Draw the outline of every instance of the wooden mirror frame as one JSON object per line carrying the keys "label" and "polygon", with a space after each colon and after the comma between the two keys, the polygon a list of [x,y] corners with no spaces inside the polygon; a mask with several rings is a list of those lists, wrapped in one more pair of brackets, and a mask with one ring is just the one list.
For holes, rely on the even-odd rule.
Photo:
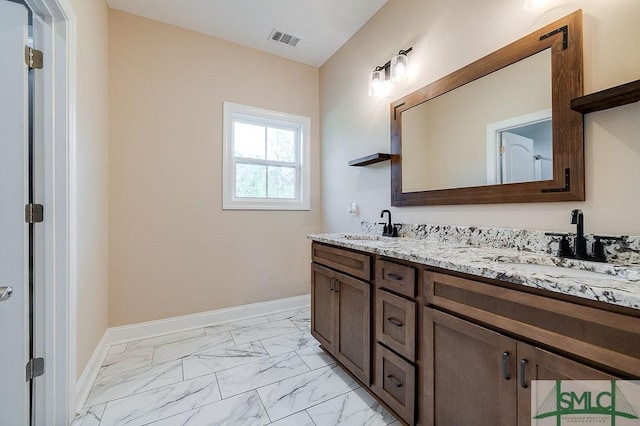
{"label": "wooden mirror frame", "polygon": [[[571,100],[583,95],[583,54],[582,11],[579,10],[528,35],[396,101],[391,104],[391,205],[398,206],[440,205],[580,201],[585,200],[584,166],[583,115],[570,109]],[[402,192],[402,112],[544,50],[551,48],[553,168],[553,180],[409,192]]]}

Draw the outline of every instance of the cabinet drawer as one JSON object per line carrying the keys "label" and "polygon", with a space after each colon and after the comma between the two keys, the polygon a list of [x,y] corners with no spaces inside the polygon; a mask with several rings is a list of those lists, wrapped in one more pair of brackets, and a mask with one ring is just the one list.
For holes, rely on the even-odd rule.
{"label": "cabinet drawer", "polygon": [[371,257],[367,254],[349,251],[349,250],[313,243],[312,248],[312,258],[313,262],[327,266],[334,269],[367,281],[371,280]]}
{"label": "cabinet drawer", "polygon": [[568,354],[634,377],[640,376],[640,318],[595,308],[473,280],[426,270],[424,277],[424,289],[427,303],[464,316],[470,319],[555,348]]}
{"label": "cabinet drawer", "polygon": [[416,302],[402,298],[380,289],[376,289],[376,340],[384,344],[409,360],[415,361],[416,309]]}
{"label": "cabinet drawer", "polygon": [[410,424],[414,424],[415,412],[415,367],[392,352],[379,344],[376,344],[376,369],[374,389],[378,396],[386,403],[405,421]]}
{"label": "cabinet drawer", "polygon": [[378,260],[376,263],[376,285],[409,297],[415,297],[416,293],[416,270],[412,267],[403,265],[383,260]]}

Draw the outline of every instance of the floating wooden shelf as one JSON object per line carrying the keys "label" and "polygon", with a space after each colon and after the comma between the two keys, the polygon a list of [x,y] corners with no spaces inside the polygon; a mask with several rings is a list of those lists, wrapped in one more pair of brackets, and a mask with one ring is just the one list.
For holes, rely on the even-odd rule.
{"label": "floating wooden shelf", "polygon": [[607,109],[628,104],[635,102],[640,101],[640,79],[632,82],[621,85],[591,94],[576,98],[571,101],[571,109],[584,114]]}
{"label": "floating wooden shelf", "polygon": [[381,153],[376,153],[363,157],[359,158],[349,161],[349,166],[365,166],[373,164],[384,161],[391,160],[391,154]]}

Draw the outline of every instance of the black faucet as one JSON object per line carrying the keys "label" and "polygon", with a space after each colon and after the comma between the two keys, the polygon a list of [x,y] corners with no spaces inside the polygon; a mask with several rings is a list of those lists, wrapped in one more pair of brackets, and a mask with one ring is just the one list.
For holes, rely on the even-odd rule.
{"label": "black faucet", "polygon": [[594,242],[591,245],[590,253],[587,252],[587,242],[584,233],[584,213],[579,209],[575,209],[571,211],[570,219],[570,223],[576,225],[576,233],[573,239],[574,242],[572,250],[568,239],[571,234],[563,233],[557,233],[549,232],[544,234],[550,236],[561,237],[557,254],[559,257],[572,258],[600,262],[607,262],[605,244],[605,242],[623,241],[625,237],[607,236],[593,235]]}
{"label": "black faucet", "polygon": [[575,257],[582,259],[587,258],[586,245],[586,240],[584,236],[584,216],[583,212],[579,209],[574,209],[571,213],[570,219],[570,223],[576,225],[576,235],[574,239],[574,251]]}
{"label": "black faucet", "polygon": [[384,224],[383,232],[383,236],[393,237],[397,237],[398,236],[398,232],[396,226],[392,224],[391,215],[391,211],[386,209],[381,211],[381,213],[380,217],[383,218],[385,213],[389,214],[388,215],[388,220],[387,224]]}

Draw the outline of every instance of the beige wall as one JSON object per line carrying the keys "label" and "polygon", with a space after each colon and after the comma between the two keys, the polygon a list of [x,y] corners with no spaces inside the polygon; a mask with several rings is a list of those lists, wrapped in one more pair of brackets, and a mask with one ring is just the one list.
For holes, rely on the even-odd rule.
{"label": "beige wall", "polygon": [[[109,19],[110,131],[109,325],[115,326],[300,295],[309,293],[310,245],[305,236],[320,229],[319,187],[319,96],[318,69],[273,56],[207,36],[110,9]],[[312,206],[310,212],[222,211],[222,106],[226,101],[312,117]]]}
{"label": "beige wall", "polygon": [[[551,109],[551,55],[548,49],[440,96],[402,112],[402,147],[403,151],[402,188],[404,192],[474,186],[487,184],[487,125]],[[494,156],[493,160],[497,163],[500,159]],[[495,145],[495,135],[490,142]]]}
{"label": "beige wall", "polygon": [[[547,8],[540,10],[524,10],[524,0],[453,1],[391,0],[322,67],[320,73],[322,156],[322,200],[324,227],[327,231],[358,231],[360,220],[377,220],[381,210],[390,206],[390,178],[389,163],[360,168],[346,166],[349,160],[373,153],[389,151],[389,103],[579,8],[584,10],[585,94],[637,79],[640,68],[640,50],[633,48],[628,40],[640,40],[640,3],[636,0],[549,0]],[[586,232],[640,234],[640,222],[637,218],[640,207],[640,187],[634,183],[640,181],[640,119],[640,103],[626,106],[585,116],[586,202],[394,208],[394,221],[527,228],[553,230],[572,230],[568,217],[570,209],[580,208],[586,213]],[[413,46],[410,58],[412,74],[410,81],[398,86],[384,99],[367,96],[367,77],[374,67],[387,61],[395,52]],[[361,216],[351,217],[346,212],[348,202],[358,202]]]}
{"label": "beige wall", "polygon": [[108,325],[108,143],[108,10],[104,0],[73,0],[77,18],[77,102],[76,106],[77,180],[77,251],[77,375],[81,374]]}

